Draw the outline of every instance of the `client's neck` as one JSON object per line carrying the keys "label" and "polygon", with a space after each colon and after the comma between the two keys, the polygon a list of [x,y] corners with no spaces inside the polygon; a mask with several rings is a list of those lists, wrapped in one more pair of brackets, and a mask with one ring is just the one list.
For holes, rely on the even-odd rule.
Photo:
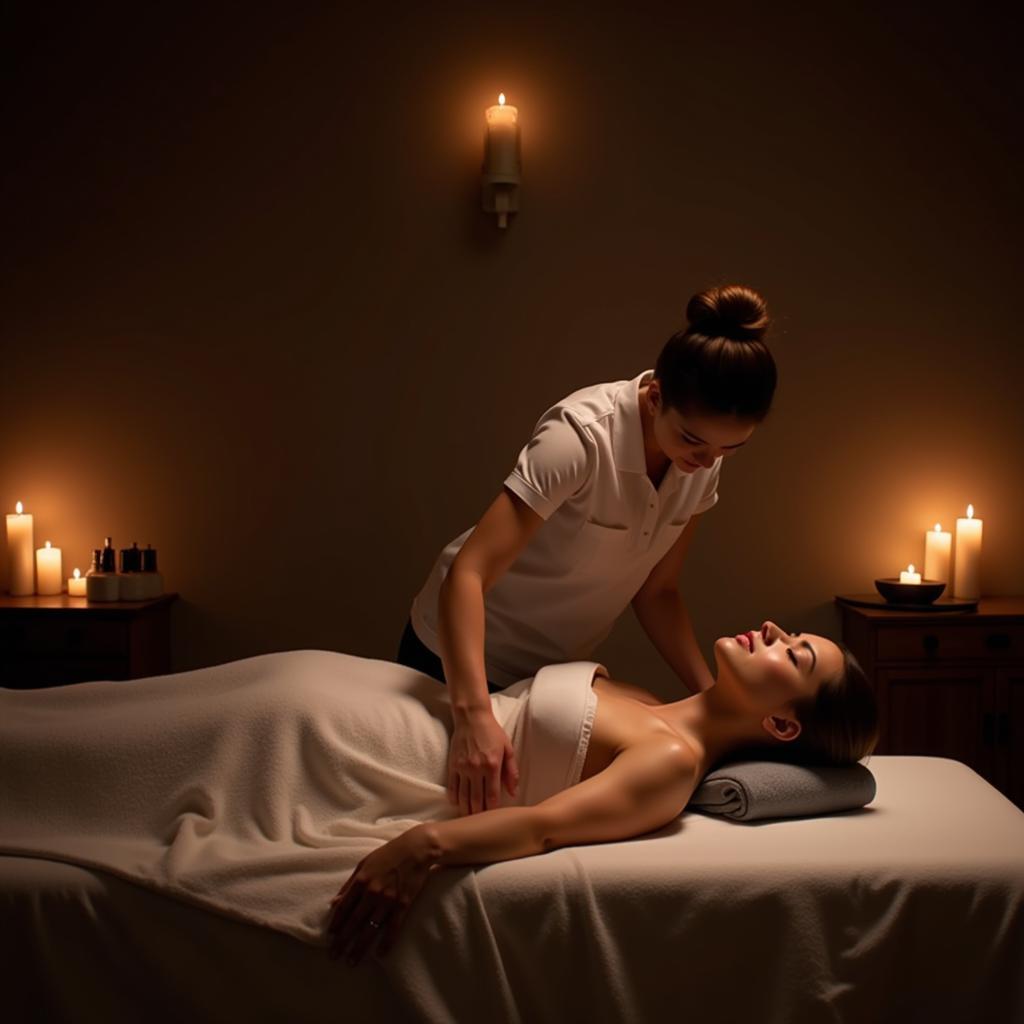
{"label": "client's neck", "polygon": [[700,746],[705,771],[732,751],[752,743],[776,743],[763,726],[765,714],[738,705],[724,689],[713,686],[708,689],[685,699],[661,706],[664,718]]}

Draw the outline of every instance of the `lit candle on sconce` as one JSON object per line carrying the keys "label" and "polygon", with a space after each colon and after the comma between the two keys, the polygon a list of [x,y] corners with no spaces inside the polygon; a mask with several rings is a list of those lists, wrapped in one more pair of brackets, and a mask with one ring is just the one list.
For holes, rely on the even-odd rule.
{"label": "lit candle on sconce", "polygon": [[37,592],[41,595],[59,595],[63,592],[62,557],[61,549],[53,547],[48,539],[44,548],[37,549],[36,556]]}
{"label": "lit candle on sconce", "polygon": [[950,579],[949,571],[951,552],[951,533],[947,531],[942,531],[940,523],[936,523],[934,529],[926,533],[924,578],[928,580],[940,581],[948,584]]}
{"label": "lit candle on sconce", "polygon": [[485,112],[486,130],[482,185],[482,198],[484,211],[498,214],[498,227],[506,228],[509,213],[518,211],[518,189],[520,181],[520,137],[517,107],[506,104],[505,95],[501,92],[498,104],[488,107]]}
{"label": "lit candle on sconce", "polygon": [[967,508],[967,518],[957,518],[954,566],[954,596],[970,600],[975,600],[980,597],[980,567],[983,521],[974,517],[973,505],[969,504]]}
{"label": "lit candle on sconce", "polygon": [[916,572],[913,564],[909,564],[907,570],[900,572],[899,582],[902,584],[921,584],[921,574]]}
{"label": "lit candle on sconce", "polygon": [[15,513],[6,515],[7,542],[9,563],[9,588],[11,596],[27,596],[35,593],[34,548],[34,538],[33,515],[24,513],[22,501],[17,501]]}
{"label": "lit candle on sconce", "polygon": [[82,577],[79,569],[75,568],[73,572],[73,576],[67,580],[68,588],[68,595],[75,597],[87,597],[86,586],[86,579]]}

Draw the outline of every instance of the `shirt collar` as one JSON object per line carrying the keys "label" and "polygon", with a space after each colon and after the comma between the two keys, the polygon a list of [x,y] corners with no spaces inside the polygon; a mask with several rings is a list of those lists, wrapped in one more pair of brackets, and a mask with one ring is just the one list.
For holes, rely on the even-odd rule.
{"label": "shirt collar", "polygon": [[616,466],[619,471],[646,474],[646,463],[643,439],[643,433],[639,402],[639,388],[653,379],[653,370],[647,370],[621,386],[615,400],[615,411],[612,440]]}

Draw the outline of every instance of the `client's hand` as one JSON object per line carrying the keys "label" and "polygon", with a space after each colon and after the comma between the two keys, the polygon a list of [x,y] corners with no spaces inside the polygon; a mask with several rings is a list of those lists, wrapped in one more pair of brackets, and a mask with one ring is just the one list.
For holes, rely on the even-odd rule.
{"label": "client's hand", "polygon": [[331,911],[327,929],[331,939],[329,954],[332,959],[345,955],[349,964],[355,966],[377,941],[378,955],[384,956],[391,947],[403,922],[409,907],[421,890],[431,871],[437,866],[431,854],[432,842],[428,828],[417,826],[390,841],[364,858],[331,902]]}
{"label": "client's hand", "polygon": [[519,772],[514,752],[508,737],[490,709],[486,708],[456,718],[449,756],[447,791],[449,802],[459,805],[461,814],[466,815],[500,807],[500,787],[503,782],[510,796],[516,796]]}

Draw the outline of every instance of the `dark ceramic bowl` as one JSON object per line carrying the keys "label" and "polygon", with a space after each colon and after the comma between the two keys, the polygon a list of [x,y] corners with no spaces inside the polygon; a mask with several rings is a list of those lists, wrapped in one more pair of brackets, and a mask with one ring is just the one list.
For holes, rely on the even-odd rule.
{"label": "dark ceramic bowl", "polygon": [[922,579],[920,584],[912,584],[900,583],[898,577],[875,579],[875,585],[877,590],[888,602],[896,604],[929,604],[935,601],[942,593],[946,586],[945,582]]}

